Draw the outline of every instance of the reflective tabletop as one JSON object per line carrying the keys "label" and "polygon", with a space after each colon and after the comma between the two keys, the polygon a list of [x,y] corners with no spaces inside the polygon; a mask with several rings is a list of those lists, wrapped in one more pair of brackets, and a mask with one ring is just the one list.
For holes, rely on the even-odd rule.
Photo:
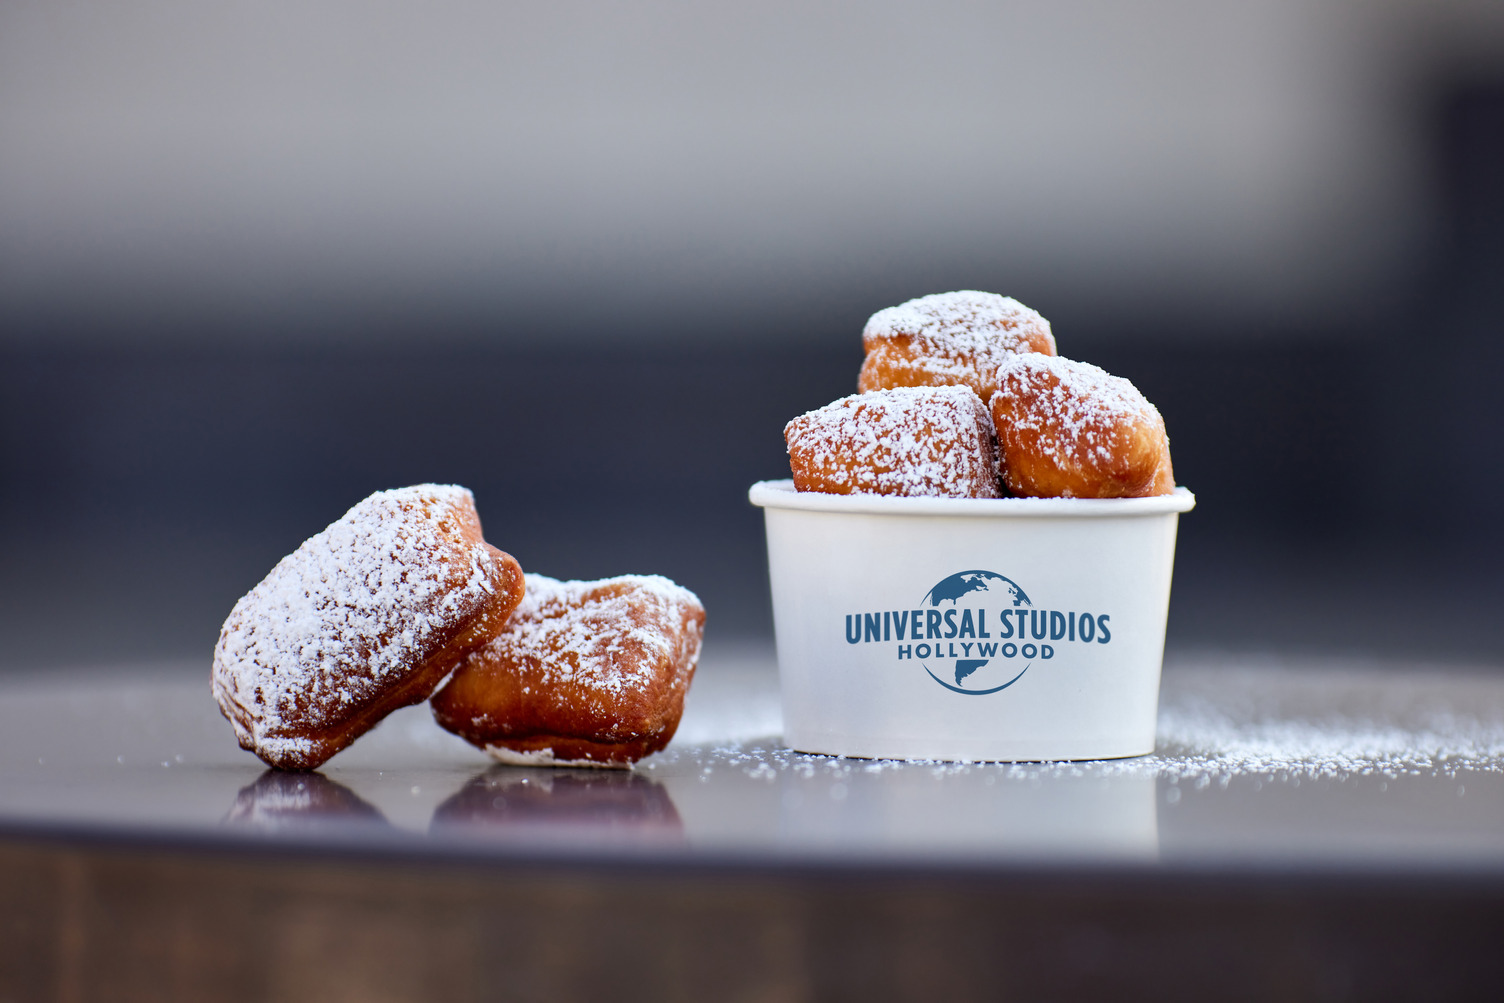
{"label": "reflective tabletop", "polygon": [[93,837],[368,850],[403,854],[777,864],[1005,867],[1043,863],[1094,868],[1504,873],[1504,675],[1481,668],[1410,666],[1326,659],[1277,660],[1213,653],[1180,653],[1165,665],[1157,753],[1143,758],[1081,763],[968,764],[858,760],[801,754],[782,746],[776,668],[770,648],[708,646],[675,742],[629,771],[503,767],[435,725],[425,705],[402,709],[315,774],[277,773],[240,749],[210,697],[207,666],[162,665],[0,677],[0,830]]}

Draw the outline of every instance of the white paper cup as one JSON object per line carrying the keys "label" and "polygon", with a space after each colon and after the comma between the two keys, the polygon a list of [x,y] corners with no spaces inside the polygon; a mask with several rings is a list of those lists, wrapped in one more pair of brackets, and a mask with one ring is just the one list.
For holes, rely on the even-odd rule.
{"label": "white paper cup", "polygon": [[859,757],[964,761],[1079,760],[1144,755],[1154,750],[1158,698],[1178,515],[1194,507],[1194,496],[1182,487],[1172,495],[1132,499],[949,499],[800,493],[786,480],[755,483],[748,498],[764,509],[786,744],[800,751]]}

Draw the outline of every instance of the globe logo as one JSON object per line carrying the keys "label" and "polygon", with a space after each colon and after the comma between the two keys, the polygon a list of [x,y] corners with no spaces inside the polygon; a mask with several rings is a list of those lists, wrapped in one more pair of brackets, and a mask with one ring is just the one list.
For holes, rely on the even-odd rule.
{"label": "globe logo", "polygon": [[[950,575],[933,586],[921,601],[925,606],[950,612],[952,617],[962,609],[962,599],[983,599],[986,606],[1004,611],[1034,605],[1023,589],[1009,578],[991,571],[975,569]],[[950,691],[967,695],[984,695],[1005,689],[1020,679],[1032,663],[1028,663],[1015,675],[998,685],[978,685],[977,673],[993,660],[997,652],[997,644],[961,644],[960,657],[955,658],[952,666],[936,665],[955,680],[953,684],[938,676],[923,659],[920,663],[934,680]],[[983,622],[973,624],[972,637],[985,630]],[[947,650],[936,644],[933,649],[936,656]],[[965,623],[970,623],[971,610],[965,609]],[[956,644],[948,645],[948,652],[954,652]],[[985,615],[978,609],[978,621]]]}

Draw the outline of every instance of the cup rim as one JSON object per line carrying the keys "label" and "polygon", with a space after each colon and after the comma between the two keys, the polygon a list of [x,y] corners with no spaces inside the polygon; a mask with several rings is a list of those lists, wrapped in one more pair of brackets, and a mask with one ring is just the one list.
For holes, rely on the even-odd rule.
{"label": "cup rim", "polygon": [[750,487],[748,497],[751,504],[761,508],[856,514],[1030,518],[1146,516],[1188,512],[1195,506],[1195,496],[1186,487],[1177,487],[1173,494],[1136,498],[1096,499],[1015,497],[998,499],[907,497],[866,494],[842,495],[796,491],[791,479],[759,481]]}

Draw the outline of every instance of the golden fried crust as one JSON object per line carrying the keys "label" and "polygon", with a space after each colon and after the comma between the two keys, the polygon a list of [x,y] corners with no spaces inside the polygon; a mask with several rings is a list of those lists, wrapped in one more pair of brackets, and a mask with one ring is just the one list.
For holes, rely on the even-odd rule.
{"label": "golden fried crust", "polygon": [[966,386],[902,387],[850,396],[792,420],[784,430],[796,490],[836,494],[876,494],[906,496],[991,498],[999,496],[997,453],[992,420],[981,400]]}
{"label": "golden fried crust", "polygon": [[1095,366],[1056,357],[1020,356],[999,368],[999,389],[991,401],[1004,483],[1013,494],[1025,496],[1095,498],[1134,497],[1173,493],[1175,483],[1163,419],[1129,381],[1109,375]]}
{"label": "golden fried crust", "polygon": [[698,658],[706,613],[693,593],[657,576],[630,576],[593,582],[565,582],[528,574],[526,598],[498,637],[470,655],[431,700],[437,723],[506,762],[530,764],[625,766],[667,745],[676,731]]}
{"label": "golden fried crust", "polygon": [[860,392],[908,386],[968,385],[985,403],[996,390],[996,371],[1008,356],[1021,353],[1055,354],[1057,348],[1047,319],[1011,298],[973,290],[926,296],[873,314],[862,334],[866,355],[857,386]]}
{"label": "golden fried crust", "polygon": [[424,485],[373,494],[279,563],[266,578],[236,604],[223,628],[214,658],[214,694],[242,746],[279,769],[314,770],[396,708],[425,700],[460,659],[498,634],[523,596],[524,576],[515,559],[484,542],[470,492],[451,486]]}
{"label": "golden fried crust", "polygon": [[1171,494],[1175,492],[1175,482],[1173,468],[1168,447],[1168,440],[1166,439],[1162,461],[1156,472],[1155,478],[1147,495],[1153,496]]}

